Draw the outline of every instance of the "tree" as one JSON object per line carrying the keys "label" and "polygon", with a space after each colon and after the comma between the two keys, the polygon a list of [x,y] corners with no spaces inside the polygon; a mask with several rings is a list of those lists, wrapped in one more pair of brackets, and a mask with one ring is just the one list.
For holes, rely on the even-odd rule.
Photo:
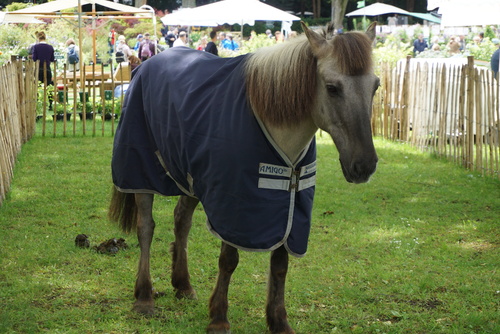
{"label": "tree", "polygon": [[347,4],[349,0],[332,0],[331,7],[332,5],[332,10],[331,19],[334,25],[334,29],[339,29],[343,27],[343,20],[345,15]]}

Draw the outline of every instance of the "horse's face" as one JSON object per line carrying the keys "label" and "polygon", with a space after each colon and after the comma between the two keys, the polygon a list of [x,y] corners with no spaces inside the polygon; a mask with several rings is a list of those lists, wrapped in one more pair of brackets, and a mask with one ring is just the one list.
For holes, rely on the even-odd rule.
{"label": "horse's face", "polygon": [[[371,65],[371,48],[370,44],[373,40],[375,26],[371,25],[367,33],[367,37],[357,33],[352,40],[344,41],[345,46],[340,46],[320,35],[306,28],[306,33],[317,61],[317,99],[312,114],[313,120],[318,127],[330,134],[339,152],[342,169],[347,182],[359,183],[366,182],[376,169],[378,158],[373,144],[371,126],[371,113],[374,94],[379,85],[379,80],[374,74]],[[359,41],[369,45],[369,52],[362,55],[365,59],[352,59],[361,56],[358,54],[352,54],[362,50],[362,46],[358,48],[351,48],[353,43]],[[342,47],[346,48],[344,54],[339,55],[345,59],[339,59],[338,55],[334,56]],[[346,71],[345,66],[351,66],[350,61],[359,62]]]}

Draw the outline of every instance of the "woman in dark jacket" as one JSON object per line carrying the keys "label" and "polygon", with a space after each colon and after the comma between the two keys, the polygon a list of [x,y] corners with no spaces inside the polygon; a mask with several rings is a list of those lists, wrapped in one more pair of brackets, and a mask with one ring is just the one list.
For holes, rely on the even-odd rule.
{"label": "woman in dark jacket", "polygon": [[54,48],[50,45],[46,43],[46,36],[44,32],[38,32],[37,36],[39,43],[33,46],[33,54],[32,56],[34,61],[40,60],[39,69],[38,81],[45,82],[44,67],[44,63],[46,66],[46,73],[47,85],[53,84],[52,77],[51,67],[51,63],[55,61],[54,52]]}

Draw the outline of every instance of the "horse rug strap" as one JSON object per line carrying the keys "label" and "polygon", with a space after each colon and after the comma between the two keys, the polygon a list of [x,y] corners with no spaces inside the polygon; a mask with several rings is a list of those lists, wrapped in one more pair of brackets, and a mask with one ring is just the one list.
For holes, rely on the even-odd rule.
{"label": "horse rug strap", "polygon": [[245,61],[249,55],[232,58],[220,58],[211,54],[184,47],[178,47],[166,50],[140,65],[134,73],[124,101],[122,114],[115,138],[112,165],[113,181],[120,191],[151,193],[166,195],[187,195],[197,197],[202,203],[207,216],[207,226],[212,233],[225,242],[241,249],[256,251],[269,251],[284,245],[290,254],[300,257],[306,253],[309,233],[316,171],[316,149],[314,139],[304,150],[296,163],[292,163],[274,142],[259,119],[250,110],[246,97],[244,70]]}

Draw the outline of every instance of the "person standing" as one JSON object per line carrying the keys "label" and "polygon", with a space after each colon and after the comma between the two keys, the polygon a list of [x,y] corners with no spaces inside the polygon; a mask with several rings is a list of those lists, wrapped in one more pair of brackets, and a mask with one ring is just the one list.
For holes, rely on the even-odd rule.
{"label": "person standing", "polygon": [[66,42],[67,52],[66,62],[67,66],[67,70],[72,72],[80,70],[79,69],[79,48],[77,47],[73,38],[69,38]]}
{"label": "person standing", "polygon": [[141,44],[143,40],[143,36],[142,34],[138,34],[136,43],[134,47],[134,51],[137,52],[138,52],[140,45]]}
{"label": "person standing", "polygon": [[229,50],[234,51],[239,49],[239,47],[238,43],[233,40],[233,36],[231,33],[227,33],[227,38],[222,41],[222,47]]}
{"label": "person standing", "polygon": [[491,41],[498,47],[497,49],[492,55],[490,62],[491,69],[493,72],[493,74],[494,78],[498,78],[499,67],[500,59],[500,40],[499,40],[495,38]]}
{"label": "person standing", "polygon": [[225,46],[229,41],[226,36],[226,34],[225,32],[221,32],[219,33],[219,37],[220,47],[222,48],[226,48]]}
{"label": "person standing", "polygon": [[38,80],[44,83],[45,77],[44,66],[46,70],[47,85],[53,84],[52,77],[51,67],[51,63],[55,61],[54,48],[46,42],[46,36],[44,32],[38,32],[37,36],[39,43],[33,46],[33,61],[39,61],[39,67]]}
{"label": "person standing", "polygon": [[156,48],[154,42],[150,39],[150,35],[149,33],[145,33],[143,42],[140,44],[138,52],[139,57],[141,60],[143,62],[147,60],[156,54]]}
{"label": "person standing", "polygon": [[212,30],[210,33],[210,36],[211,40],[207,45],[205,48],[205,51],[213,54],[217,56],[218,56],[218,49],[216,45],[217,35],[216,31]]}
{"label": "person standing", "polygon": [[168,44],[169,48],[172,48],[173,46],[173,44],[178,37],[178,29],[176,28],[174,28],[173,31],[168,31],[166,36],[165,37],[166,43]]}
{"label": "person standing", "polygon": [[[32,58],[34,62],[39,61],[39,65],[38,80],[42,83],[47,85],[53,85],[52,73],[51,68],[51,63],[55,61],[54,48],[46,42],[46,36],[44,32],[38,32],[37,34],[38,44],[33,46],[33,51]],[[50,92],[48,96],[49,106],[49,110],[52,110],[53,96]]]}
{"label": "person standing", "polygon": [[114,29],[112,28],[108,34],[108,45],[109,49],[108,52],[110,56],[114,53],[114,49],[115,43],[116,33]]}
{"label": "person standing", "polygon": [[173,47],[186,46],[187,46],[187,34],[185,31],[181,31],[179,34],[179,38],[176,39],[173,44]]}
{"label": "person standing", "polygon": [[125,36],[121,34],[118,38],[118,42],[115,48],[116,50],[115,57],[117,64],[121,63],[122,62],[127,62],[130,56],[132,56],[132,52],[129,47],[126,43]]}

